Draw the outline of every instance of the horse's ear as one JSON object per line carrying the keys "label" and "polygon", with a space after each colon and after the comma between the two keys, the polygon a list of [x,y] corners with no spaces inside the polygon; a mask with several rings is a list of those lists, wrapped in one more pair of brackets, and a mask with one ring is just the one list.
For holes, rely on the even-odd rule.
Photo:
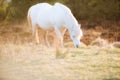
{"label": "horse's ear", "polygon": [[81,29],[81,24],[79,24],[78,25]]}

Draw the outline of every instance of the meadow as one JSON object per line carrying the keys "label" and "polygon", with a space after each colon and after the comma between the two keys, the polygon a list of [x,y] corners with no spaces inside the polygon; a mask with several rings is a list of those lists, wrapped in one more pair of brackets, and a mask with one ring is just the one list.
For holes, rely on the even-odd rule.
{"label": "meadow", "polygon": [[120,48],[102,46],[92,45],[86,45],[82,44],[80,48],[75,48],[74,49],[73,44],[71,41],[67,42],[66,40],[65,45],[66,48],[58,50],[52,47],[51,48],[47,48],[47,47],[41,44],[36,45],[33,41],[32,32],[31,34],[31,29],[27,27],[27,23],[24,23],[24,25],[19,24],[15,25],[0,25],[1,26],[0,31],[0,80],[120,80]]}

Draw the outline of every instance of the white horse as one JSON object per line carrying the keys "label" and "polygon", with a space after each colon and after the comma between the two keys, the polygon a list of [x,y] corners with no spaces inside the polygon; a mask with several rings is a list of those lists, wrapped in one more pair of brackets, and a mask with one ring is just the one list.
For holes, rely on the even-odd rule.
{"label": "white horse", "polygon": [[[65,28],[69,30],[68,31],[70,35],[70,36],[73,41],[75,47],[79,47],[80,43],[80,39],[82,35],[82,30],[80,29],[81,25],[79,25],[77,21],[73,15],[70,9],[64,5],[60,3],[55,3],[53,6],[47,3],[41,3],[37,4],[31,7],[30,8],[28,12],[28,23],[32,26],[33,34],[35,33],[36,34],[36,38],[37,42],[39,42],[38,40],[38,36],[36,26],[38,26],[44,30],[46,30],[46,34],[47,34],[47,31],[51,30],[49,29],[54,29],[55,32],[59,41],[60,41],[61,47],[63,47],[63,36],[60,30],[61,28]],[[47,40],[47,36],[46,36],[46,40]]]}

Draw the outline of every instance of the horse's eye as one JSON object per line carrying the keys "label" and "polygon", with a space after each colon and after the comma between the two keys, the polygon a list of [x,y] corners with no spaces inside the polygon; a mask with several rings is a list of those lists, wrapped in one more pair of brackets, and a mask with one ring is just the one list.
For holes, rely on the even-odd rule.
{"label": "horse's eye", "polygon": [[72,37],[75,38],[75,35]]}

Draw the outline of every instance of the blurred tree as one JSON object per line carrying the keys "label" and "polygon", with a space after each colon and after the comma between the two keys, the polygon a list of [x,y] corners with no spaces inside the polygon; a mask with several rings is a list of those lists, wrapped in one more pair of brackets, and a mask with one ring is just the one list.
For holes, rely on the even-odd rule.
{"label": "blurred tree", "polygon": [[48,2],[52,4],[54,4],[52,3],[56,0],[48,1],[50,0],[12,0],[11,5],[10,3],[9,13],[7,17],[8,20],[12,20],[21,19],[19,20],[26,18],[28,9],[29,9],[29,7],[40,2]]}
{"label": "blurred tree", "polygon": [[78,19],[91,19],[96,20],[96,18],[100,18],[112,20],[119,20],[120,18],[120,0],[74,0],[76,1],[69,0],[67,3],[67,4],[72,10],[75,15]]}
{"label": "blurred tree", "polygon": [[[30,6],[31,6],[38,3],[43,2],[47,2],[51,4],[54,4],[56,2],[60,2],[68,6],[72,11],[75,16],[78,20],[86,20],[95,21],[100,19],[115,20],[119,21],[120,19],[120,0],[12,0],[12,1],[9,5],[9,7],[5,7],[5,5],[1,6],[3,7],[0,6],[0,15],[2,19],[3,15],[7,20],[16,20],[14,21],[19,20],[26,19],[27,12]],[[4,0],[0,0],[0,5],[2,5],[3,1]],[[7,12],[6,11],[8,12],[7,16],[3,14]]]}
{"label": "blurred tree", "polygon": [[0,21],[6,20],[5,19],[7,15],[7,9],[9,5],[6,1],[4,4],[4,0],[0,0]]}

